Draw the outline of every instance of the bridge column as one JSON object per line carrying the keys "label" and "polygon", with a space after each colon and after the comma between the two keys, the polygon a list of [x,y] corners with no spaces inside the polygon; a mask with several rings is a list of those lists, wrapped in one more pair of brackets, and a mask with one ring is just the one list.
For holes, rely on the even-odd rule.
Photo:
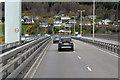
{"label": "bridge column", "polygon": [[11,0],[6,0],[5,1],[5,43],[12,43],[13,42],[20,41],[21,29],[21,0],[17,0],[17,3],[16,1],[12,0],[13,1],[15,2],[11,2]]}

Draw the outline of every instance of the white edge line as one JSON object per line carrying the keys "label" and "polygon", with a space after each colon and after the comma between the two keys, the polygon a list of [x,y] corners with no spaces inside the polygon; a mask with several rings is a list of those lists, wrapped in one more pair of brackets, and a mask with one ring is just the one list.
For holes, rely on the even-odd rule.
{"label": "white edge line", "polygon": [[36,67],[36,70],[35,68],[34,72],[32,76],[30,76],[30,78],[34,78],[33,77],[35,74],[37,70],[43,59],[46,54],[46,52],[47,52],[50,45],[48,45],[47,48],[42,57],[40,60],[40,61]]}
{"label": "white edge line", "polygon": [[[120,58],[119,56],[112,54],[108,52],[101,49],[99,49],[99,50],[104,52],[115,57]],[[97,49],[99,48],[95,47],[93,47]]]}
{"label": "white edge line", "polygon": [[120,58],[119,56],[112,54],[112,51],[111,54],[108,50],[108,52],[97,47],[93,45],[88,44],[84,42],[81,43],[83,43],[90,46],[99,50],[106,53],[115,57]]}
{"label": "white edge line", "polygon": [[30,75],[30,78],[33,78],[34,74],[36,73],[37,69],[41,63],[43,59],[44,55],[45,56],[48,49],[50,45],[48,45],[47,48],[42,57],[40,60],[40,62],[39,59],[40,58],[42,54],[40,54],[40,55],[37,59],[33,65],[27,73],[24,78],[28,78],[29,76],[29,74],[32,70],[36,64],[38,62],[39,61],[39,63],[37,65],[35,68],[34,72],[33,70],[31,77]]}
{"label": "white edge line", "polygon": [[120,58],[118,55],[116,55],[112,54],[112,51],[110,54],[109,50],[108,52],[97,47],[92,45],[92,47],[93,47],[101,51],[106,53],[115,57]]}

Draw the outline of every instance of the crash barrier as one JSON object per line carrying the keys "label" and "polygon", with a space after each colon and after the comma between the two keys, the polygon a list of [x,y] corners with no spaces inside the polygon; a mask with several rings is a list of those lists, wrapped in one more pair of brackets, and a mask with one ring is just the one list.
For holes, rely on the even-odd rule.
{"label": "crash barrier", "polygon": [[16,48],[5,53],[0,55],[0,67],[1,65],[0,69],[1,67],[0,72],[0,80],[2,79],[11,78],[15,78],[20,74],[21,74],[24,69],[33,59],[36,55],[42,51],[47,44],[51,41],[51,37],[42,37],[42,38],[35,40],[22,46]]}
{"label": "crash barrier", "polygon": [[110,51],[115,53],[119,54],[120,48],[119,50],[120,46],[118,45],[109,43],[95,40],[94,41],[90,39],[83,38],[79,37],[80,38],[76,37],[71,37],[74,39],[78,40],[91,44],[99,47]]}
{"label": "crash barrier", "polygon": [[[23,40],[25,41],[22,40],[21,42],[19,41],[11,43],[5,44],[0,45],[1,48],[0,53],[1,54],[5,53],[6,52],[19,46],[23,45],[32,41],[40,38],[41,37],[35,37],[31,40],[27,41]],[[42,35],[42,37],[43,37],[43,36]]]}
{"label": "crash barrier", "polygon": [[[94,35],[96,38],[109,40],[115,41],[118,41],[118,35],[114,35],[106,34],[96,34]],[[87,37],[93,37],[93,34],[82,34],[82,36]]]}

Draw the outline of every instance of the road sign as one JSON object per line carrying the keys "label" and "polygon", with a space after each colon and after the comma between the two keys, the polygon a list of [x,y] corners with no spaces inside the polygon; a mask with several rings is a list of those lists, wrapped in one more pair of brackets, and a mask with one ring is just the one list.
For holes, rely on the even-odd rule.
{"label": "road sign", "polygon": [[19,32],[19,28],[15,28],[15,32],[18,33]]}

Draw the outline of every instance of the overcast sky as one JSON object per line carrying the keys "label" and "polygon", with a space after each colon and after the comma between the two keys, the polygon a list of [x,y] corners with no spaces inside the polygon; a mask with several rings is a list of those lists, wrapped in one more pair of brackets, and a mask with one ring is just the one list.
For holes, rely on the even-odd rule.
{"label": "overcast sky", "polygon": [[[0,2],[5,2],[3,1],[12,2],[20,2],[18,1],[27,2],[93,2],[93,0],[0,0]],[[94,0],[97,2],[119,2],[120,0]]]}

